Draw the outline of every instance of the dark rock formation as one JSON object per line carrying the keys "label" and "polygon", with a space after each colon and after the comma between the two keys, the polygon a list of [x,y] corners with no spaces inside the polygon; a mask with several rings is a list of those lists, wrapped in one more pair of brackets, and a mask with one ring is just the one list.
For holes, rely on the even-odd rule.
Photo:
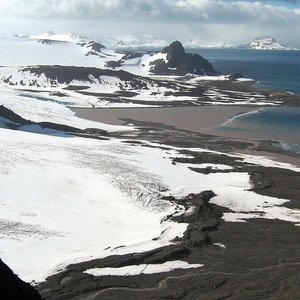
{"label": "dark rock formation", "polygon": [[214,192],[210,190],[206,190],[199,194],[189,194],[184,200],[185,205],[192,204],[195,208],[194,212],[189,215],[184,215],[174,218],[174,220],[180,223],[190,223],[184,235],[183,239],[183,243],[188,249],[193,249],[205,246],[211,245],[212,243],[209,233],[213,231],[217,231],[221,223],[220,222],[222,215],[222,211],[219,211],[216,207],[209,204],[210,199],[216,196]]}
{"label": "dark rock formation", "polygon": [[[140,76],[138,76],[122,70],[119,71],[86,67],[64,66],[44,66],[27,67],[20,70],[20,72],[26,73],[28,72],[38,77],[43,74],[53,86],[57,86],[59,84],[70,84],[74,80],[91,83],[95,82],[92,78],[100,79],[99,80],[100,83],[102,76],[108,77],[118,78],[123,81],[124,89],[128,88],[139,89],[146,89],[150,81],[150,83],[154,82],[150,80],[146,80]],[[33,82],[32,82],[32,86],[39,86]]]}
{"label": "dark rock formation", "polygon": [[174,68],[179,64],[181,60],[185,59],[185,54],[186,56],[185,50],[181,43],[178,41],[176,41],[171,44],[163,49],[162,53],[167,53],[168,66]]}
{"label": "dark rock formation", "polygon": [[158,75],[184,75],[188,73],[199,75],[215,75],[216,72],[211,64],[204,58],[198,54],[194,54],[186,53],[184,48],[179,41],[176,41],[171,44],[163,49],[162,52],[167,54],[167,62],[162,59],[157,60],[151,63],[152,65],[151,72]]}
{"label": "dark rock formation", "polygon": [[24,119],[23,118],[12,111],[6,108],[5,106],[1,105],[0,106],[0,117],[1,117],[7,120],[7,122],[11,122],[17,124],[27,125],[28,123],[28,121]]}
{"label": "dark rock formation", "polygon": [[78,43],[79,46],[87,48],[91,50],[85,56],[94,55],[102,57],[103,55],[101,50],[105,48],[105,46],[97,42],[93,41],[82,41]]}
{"label": "dark rock formation", "polygon": [[18,276],[14,274],[12,270],[0,259],[0,300],[29,300],[42,299],[40,295],[33,287],[21,280]]}
{"label": "dark rock formation", "polygon": [[[145,286],[154,286],[155,281],[164,278],[166,273],[156,274],[141,274],[137,276],[108,276],[96,277],[84,273],[85,270],[98,267],[103,268],[110,267],[117,268],[136,265],[147,264],[162,264],[169,261],[182,260],[192,263],[196,263],[195,253],[198,254],[200,249],[213,245],[210,237],[210,233],[218,230],[223,211],[213,205],[209,205],[209,200],[216,195],[211,191],[205,191],[199,194],[189,194],[185,199],[178,199],[166,197],[166,201],[175,201],[187,207],[191,204],[195,206],[194,212],[189,215],[182,215],[177,217],[169,216],[169,219],[182,223],[189,223],[188,229],[182,238],[177,238],[174,244],[141,253],[132,253],[124,255],[115,255],[100,259],[85,262],[68,266],[66,270],[47,278],[45,282],[41,283],[38,288],[42,296],[50,300],[58,299],[65,300],[81,296],[77,299],[85,299],[89,296],[99,295],[94,299],[115,299],[116,295],[102,298],[102,293],[106,288],[115,287],[125,287],[125,289],[133,289]],[[184,274],[185,270],[180,270],[173,271],[172,275]],[[144,299],[143,295],[142,296],[123,299]],[[152,299],[163,299],[162,297],[155,297]],[[161,239],[160,235],[153,240]],[[165,299],[174,299],[171,297],[166,297]],[[179,297],[176,299],[183,299]],[[141,276],[142,280],[138,277]]]}
{"label": "dark rock formation", "polygon": [[[107,84],[107,77],[111,77],[113,79],[118,78],[120,81],[117,86],[121,91],[138,90],[148,90],[152,87],[164,87],[175,90],[180,90],[177,84],[168,81],[158,80],[140,76],[121,70],[102,69],[89,67],[61,66],[50,66],[45,65],[41,66],[34,66],[22,68],[19,72],[23,74],[26,78],[30,73],[34,78],[27,80],[26,85],[28,88],[35,87],[41,87],[41,83],[39,79],[41,75],[45,76],[52,87],[56,87],[62,84],[66,84],[71,85],[72,88],[67,87],[64,89],[69,89],[76,90],[72,84],[73,79],[87,85],[79,88],[80,89],[84,88],[90,83],[98,82],[101,84]],[[10,76],[2,80],[9,85],[21,85],[21,82],[17,82]],[[113,62],[114,65],[118,65],[119,62]],[[112,93],[107,94],[112,96]],[[113,68],[113,65],[109,66]]]}
{"label": "dark rock formation", "polygon": [[[37,126],[41,128],[42,129],[52,129],[52,130],[65,132],[72,133],[87,133],[93,129],[82,130],[74,127],[55,123],[47,122],[33,122],[29,120],[27,120],[23,118],[9,109],[2,105],[0,105],[0,115],[4,120],[2,121],[7,128],[17,130],[23,130],[22,126]],[[106,133],[107,132],[101,130],[102,134]]]}

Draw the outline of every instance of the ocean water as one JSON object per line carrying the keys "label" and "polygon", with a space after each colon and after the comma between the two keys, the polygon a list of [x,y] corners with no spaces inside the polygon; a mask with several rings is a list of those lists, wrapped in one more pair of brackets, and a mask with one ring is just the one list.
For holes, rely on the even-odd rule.
{"label": "ocean water", "polygon": [[247,49],[192,49],[186,51],[188,52],[200,54],[211,62],[215,69],[222,73],[226,74],[241,73],[260,82],[256,85],[261,88],[265,88],[283,91],[288,91],[296,94],[300,94],[300,51],[272,51],[265,50],[263,51]]}
{"label": "ocean water", "polygon": [[241,114],[237,115],[224,123],[217,128],[227,134],[234,134],[252,139],[267,139],[282,142],[283,147],[289,148],[295,152],[300,152],[300,148],[298,144],[300,143],[300,108],[288,107],[268,107],[266,108],[262,108]]}
{"label": "ocean water", "polygon": [[[201,49],[197,50],[190,50],[187,52],[193,52],[202,55],[212,63],[215,69],[224,74],[229,74],[240,73],[257,81],[256,87],[282,91],[286,91],[300,95],[300,51],[263,51],[247,49]],[[264,139],[278,141],[278,145],[283,148],[292,152],[300,154],[300,108],[276,107],[278,108],[265,108],[239,115],[227,121],[215,130],[221,133],[242,138],[257,139]]]}

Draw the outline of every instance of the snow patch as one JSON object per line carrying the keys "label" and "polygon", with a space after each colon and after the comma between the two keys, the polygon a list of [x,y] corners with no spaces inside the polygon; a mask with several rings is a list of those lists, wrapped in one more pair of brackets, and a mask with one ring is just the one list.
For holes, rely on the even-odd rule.
{"label": "snow patch", "polygon": [[190,264],[183,261],[178,260],[174,261],[169,261],[162,264],[146,264],[126,266],[117,268],[102,268],[88,269],[83,273],[89,274],[95,276],[131,276],[143,274],[151,274],[169,272],[178,269],[190,269],[199,268],[203,266],[203,264]]}

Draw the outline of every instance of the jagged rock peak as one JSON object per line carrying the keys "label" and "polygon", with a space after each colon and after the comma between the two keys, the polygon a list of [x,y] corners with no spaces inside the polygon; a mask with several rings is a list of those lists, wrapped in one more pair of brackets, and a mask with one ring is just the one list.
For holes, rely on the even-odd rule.
{"label": "jagged rock peak", "polygon": [[183,46],[180,41],[176,41],[167,46],[160,52],[167,55],[165,59],[161,59],[151,62],[152,67],[150,71],[155,74],[162,75],[185,75],[189,73],[199,75],[215,75],[216,73],[212,66],[206,59],[201,56],[197,54],[186,53],[186,52]]}
{"label": "jagged rock peak", "polygon": [[180,41],[175,41],[168,46],[163,49],[162,53],[167,53],[167,57],[169,64],[170,67],[174,67],[184,58],[186,53],[184,48]]}

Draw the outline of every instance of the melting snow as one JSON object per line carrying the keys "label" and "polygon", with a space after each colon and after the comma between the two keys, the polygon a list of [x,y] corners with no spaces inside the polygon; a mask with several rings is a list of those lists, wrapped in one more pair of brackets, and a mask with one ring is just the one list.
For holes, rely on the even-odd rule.
{"label": "melting snow", "polygon": [[172,271],[176,269],[189,269],[198,268],[203,266],[203,264],[190,264],[186,262],[177,260],[178,261],[169,261],[162,264],[146,264],[126,266],[117,268],[101,268],[89,269],[83,272],[95,276],[105,276],[109,275],[114,276],[128,276],[144,274],[152,274],[159,273],[168,272]]}

